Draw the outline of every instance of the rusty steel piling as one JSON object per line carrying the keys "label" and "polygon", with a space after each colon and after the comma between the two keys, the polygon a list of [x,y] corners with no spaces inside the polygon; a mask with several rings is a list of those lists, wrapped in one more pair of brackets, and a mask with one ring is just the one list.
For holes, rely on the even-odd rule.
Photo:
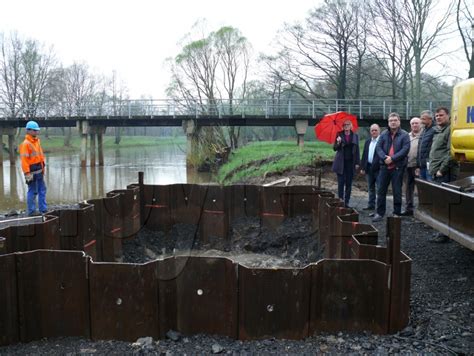
{"label": "rusty steel piling", "polygon": [[[386,247],[378,245],[378,233],[374,226],[358,223],[358,211],[342,207],[343,203],[329,192],[317,187],[267,187],[239,185],[225,187],[193,184],[145,185],[140,173],[139,183],[107,193],[106,197],[81,203],[77,209],[55,211],[42,222],[21,226],[12,225],[0,230],[4,247],[0,241],[0,277],[5,286],[0,292],[0,346],[57,336],[77,336],[95,339],[113,339],[133,341],[142,336],[163,337],[170,328],[186,335],[201,333],[216,334],[244,340],[269,337],[301,339],[319,332],[353,331],[358,332],[365,330],[380,334],[397,332],[408,325],[411,261],[400,249],[400,219],[388,218]],[[205,242],[215,239],[228,239],[232,222],[241,217],[258,217],[263,225],[274,229],[288,218],[304,214],[311,216],[315,237],[324,248],[324,259],[302,267],[268,268],[246,266],[227,257],[207,257],[190,254],[173,256],[141,264],[121,264],[123,239],[134,239],[142,226],[152,230],[169,231],[173,225],[183,223],[195,226],[195,234]]]}

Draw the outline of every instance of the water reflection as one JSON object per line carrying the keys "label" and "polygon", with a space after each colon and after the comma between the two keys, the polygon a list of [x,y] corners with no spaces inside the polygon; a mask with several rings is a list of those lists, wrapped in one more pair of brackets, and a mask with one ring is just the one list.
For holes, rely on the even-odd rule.
{"label": "water reflection", "polygon": [[[182,148],[175,146],[157,146],[157,147],[117,149],[104,151],[104,167],[86,167],[81,169],[79,155],[61,154],[47,156],[47,164],[45,178],[48,191],[47,200],[49,204],[68,204],[105,196],[106,192],[116,189],[123,189],[128,185],[138,181],[138,172],[142,170],[145,174],[145,184],[202,183],[209,182],[209,175],[193,172],[186,172],[186,158]],[[11,166],[5,159],[3,168],[0,165],[0,213],[14,209],[25,209],[26,188],[19,160],[16,166]]]}

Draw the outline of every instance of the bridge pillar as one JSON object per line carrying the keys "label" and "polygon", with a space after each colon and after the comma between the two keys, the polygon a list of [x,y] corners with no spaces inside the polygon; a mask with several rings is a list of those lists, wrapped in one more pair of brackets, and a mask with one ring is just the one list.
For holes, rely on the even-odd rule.
{"label": "bridge pillar", "polygon": [[192,120],[183,120],[182,123],[183,128],[187,138],[186,157],[187,167],[192,166],[192,164],[190,161],[190,157],[191,153],[195,151],[197,148],[197,136],[198,128],[194,120],[190,119]]}
{"label": "bridge pillar", "polygon": [[96,134],[91,132],[90,135],[90,166],[93,167],[96,165]]}
{"label": "bridge pillar", "polygon": [[99,166],[104,166],[104,162],[103,143],[103,133],[105,133],[106,128],[104,126],[103,131],[103,132],[99,132],[97,135],[98,156],[99,162]]}
{"label": "bridge pillar", "polygon": [[3,166],[4,155],[3,153],[4,149],[3,142],[3,130],[4,129],[0,128],[0,166]]}
{"label": "bridge pillar", "polygon": [[87,163],[87,151],[88,131],[89,125],[87,121],[77,121],[77,126],[81,139],[81,148],[80,155],[81,167],[86,167]]}
{"label": "bridge pillar", "polygon": [[8,135],[8,144],[9,156],[10,164],[11,166],[15,165],[15,136],[13,135]]}
{"label": "bridge pillar", "polygon": [[304,136],[306,132],[308,125],[308,120],[295,120],[295,127],[297,135],[297,145],[302,148],[304,145]]}
{"label": "bridge pillar", "polygon": [[3,127],[5,128],[0,128],[0,165],[3,165],[3,135],[7,135],[8,137],[8,147],[9,159],[11,166],[15,165],[16,161],[15,148],[15,137],[18,133],[18,129],[17,128]]}

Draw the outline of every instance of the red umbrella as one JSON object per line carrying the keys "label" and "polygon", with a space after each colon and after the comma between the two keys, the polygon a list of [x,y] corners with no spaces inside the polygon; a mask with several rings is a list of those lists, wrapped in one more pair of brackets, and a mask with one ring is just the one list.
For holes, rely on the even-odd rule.
{"label": "red umbrella", "polygon": [[342,111],[334,113],[326,114],[315,127],[315,134],[318,139],[327,143],[334,144],[337,133],[343,130],[343,123],[349,119],[353,124],[352,131],[356,132],[358,129],[357,117],[355,115]]}

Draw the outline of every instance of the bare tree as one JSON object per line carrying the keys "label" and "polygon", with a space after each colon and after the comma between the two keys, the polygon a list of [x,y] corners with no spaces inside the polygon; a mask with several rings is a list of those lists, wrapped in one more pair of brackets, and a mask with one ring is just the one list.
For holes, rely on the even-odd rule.
{"label": "bare tree", "polygon": [[[63,99],[66,104],[66,109],[69,116],[78,115],[85,115],[86,113],[88,103],[92,98],[95,93],[96,87],[96,78],[91,73],[87,64],[83,63],[74,63],[63,70],[62,86],[63,90]],[[71,128],[67,128],[65,131],[64,146],[70,146],[71,136]]]}
{"label": "bare tree", "polygon": [[371,53],[371,57],[377,61],[379,67],[383,69],[385,75],[380,79],[383,81],[387,80],[390,82],[392,99],[398,99],[400,96],[400,89],[402,86],[403,79],[407,72],[411,61],[409,55],[411,51],[410,44],[406,42],[402,32],[405,25],[404,19],[401,12],[401,8],[398,0],[374,0],[370,6],[370,12],[374,20],[373,24],[370,29],[372,44],[370,48]]}
{"label": "bare tree", "polygon": [[23,47],[23,44],[16,33],[14,33],[7,37],[3,33],[0,37],[1,44],[0,72],[1,70],[0,85],[0,100],[7,106],[8,110],[7,115],[14,118],[17,117],[20,110],[20,87],[21,65],[21,59]]}
{"label": "bare tree", "polygon": [[340,99],[346,98],[348,68],[352,59],[353,46],[357,23],[356,19],[359,3],[355,1],[331,0],[326,0],[323,5],[311,11],[309,15],[302,24],[286,25],[279,42],[281,50],[278,57],[285,67],[285,71],[280,73],[284,75],[283,79],[302,95],[316,97],[320,96],[316,88],[324,81],[335,89],[336,97]]}
{"label": "bare tree", "polygon": [[[207,34],[199,33],[196,24],[192,35],[187,35],[183,41],[184,45],[180,53],[173,59],[168,60],[172,76],[172,81],[167,91],[169,96],[176,99],[177,103],[196,110],[198,114],[219,115],[227,104],[229,114],[233,114],[236,97],[244,98],[246,90],[246,85],[249,62],[249,45],[246,38],[242,36],[239,30],[232,27],[224,27],[215,32],[211,32]],[[222,153],[226,151],[227,147],[236,148],[240,130],[233,128],[227,129],[227,135],[222,127],[201,128],[194,136],[200,155],[196,162],[201,161]],[[222,102],[224,98],[226,102]]]}
{"label": "bare tree", "polygon": [[[473,7],[468,5],[468,0],[458,0],[457,3],[456,13],[456,17],[458,29],[462,39],[464,52],[465,53],[466,59],[469,64],[469,69],[468,78],[474,78],[474,11]],[[469,25],[471,34],[469,37]]]}
{"label": "bare tree", "polygon": [[64,83],[65,97],[69,105],[70,115],[75,111],[77,115],[84,115],[85,106],[91,99],[95,92],[97,82],[95,76],[91,73],[87,64],[85,63],[74,63],[65,69]]}
{"label": "bare tree", "polygon": [[413,97],[415,102],[419,102],[421,98],[421,76],[424,66],[430,62],[446,54],[447,53],[440,50],[440,45],[448,33],[448,20],[452,13],[454,2],[450,1],[442,16],[434,22],[434,11],[439,5],[439,1],[427,0],[403,0],[403,15],[405,18],[404,22],[409,30],[403,32],[411,46],[413,55],[414,69],[414,93]]}
{"label": "bare tree", "polygon": [[[123,82],[118,80],[116,71],[114,70],[111,78],[109,82],[111,91],[111,96],[113,108],[113,115],[115,116],[123,114],[123,101],[127,99],[128,95],[127,94],[127,87]],[[120,144],[122,128],[120,127],[115,127],[115,139],[114,143],[117,145]]]}
{"label": "bare tree", "polygon": [[[245,98],[246,94],[248,72],[249,68],[249,54],[250,46],[246,38],[242,35],[238,29],[231,27],[221,27],[214,35],[214,39],[219,55],[219,62],[222,72],[222,79],[223,85],[229,105],[229,115],[233,115],[233,111],[234,99],[239,89],[240,99]],[[230,126],[228,132],[231,150],[237,147],[241,127]]]}
{"label": "bare tree", "polygon": [[370,21],[370,12],[366,2],[364,2],[354,9],[356,13],[355,20],[355,33],[353,39],[353,46],[355,49],[355,60],[352,66],[353,71],[355,75],[354,91],[353,98],[360,98],[361,96],[362,79],[364,75],[364,69],[363,65],[365,60],[366,60],[368,48],[368,41]]}
{"label": "bare tree", "polygon": [[21,61],[22,73],[20,81],[20,99],[25,112],[26,118],[32,117],[36,116],[37,106],[39,102],[43,99],[43,95],[47,86],[51,71],[56,64],[52,48],[45,50],[43,45],[34,40],[27,40],[24,45],[24,49],[21,55]]}

